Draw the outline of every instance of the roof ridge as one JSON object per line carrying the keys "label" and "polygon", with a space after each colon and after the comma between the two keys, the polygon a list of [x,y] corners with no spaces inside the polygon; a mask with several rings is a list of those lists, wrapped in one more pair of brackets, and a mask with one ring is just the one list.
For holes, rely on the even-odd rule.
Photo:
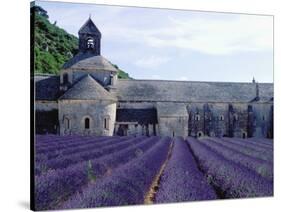
{"label": "roof ridge", "polygon": [[[151,82],[155,81],[160,82],[172,82],[189,83],[209,83],[218,84],[216,83],[225,84],[257,84],[257,81],[256,83],[250,82],[236,82],[220,81],[196,81],[188,80],[190,81],[180,80],[170,80],[154,79],[118,79],[118,81],[142,81],[146,82],[151,81]],[[258,82],[258,84],[275,84],[272,82]]]}
{"label": "roof ridge", "polygon": [[37,72],[33,73],[33,76],[60,76],[55,74],[41,73],[35,73]]}

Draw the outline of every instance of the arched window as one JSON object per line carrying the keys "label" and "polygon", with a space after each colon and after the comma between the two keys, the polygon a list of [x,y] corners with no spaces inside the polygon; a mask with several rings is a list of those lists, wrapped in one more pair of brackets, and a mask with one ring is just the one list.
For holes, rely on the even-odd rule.
{"label": "arched window", "polygon": [[88,38],[87,41],[87,48],[89,49],[93,49],[94,47],[94,39],[92,38]]}
{"label": "arched window", "polygon": [[85,129],[90,129],[90,119],[89,118],[85,118],[84,123]]}
{"label": "arched window", "polygon": [[65,73],[63,75],[63,84],[67,84],[69,82],[68,75],[69,74]]}
{"label": "arched window", "polygon": [[200,121],[200,115],[198,114],[195,115],[195,120],[198,121]]}
{"label": "arched window", "polygon": [[64,122],[65,128],[66,129],[70,129],[70,119],[69,118],[65,118]]}
{"label": "arched window", "polygon": [[201,137],[205,135],[204,134],[202,131],[198,131],[200,132],[197,132],[197,137]]}
{"label": "arched window", "polygon": [[105,117],[104,120],[104,129],[109,130],[109,117]]}
{"label": "arched window", "polygon": [[224,116],[222,114],[219,119],[221,121],[225,120],[224,119]]}

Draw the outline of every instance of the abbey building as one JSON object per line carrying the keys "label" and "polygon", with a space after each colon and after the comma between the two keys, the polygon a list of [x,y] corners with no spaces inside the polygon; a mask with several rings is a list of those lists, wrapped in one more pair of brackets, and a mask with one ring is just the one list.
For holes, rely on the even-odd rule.
{"label": "abbey building", "polygon": [[118,70],[105,58],[101,54],[101,33],[90,18],[79,30],[79,53],[72,58],[63,66],[59,76],[34,75],[35,85],[36,133],[53,133],[63,135],[93,135],[97,136],[128,135],[139,136],[137,135],[181,136],[185,137],[190,136],[198,137],[202,136],[229,137],[273,137],[273,84],[252,82],[248,83],[185,81],[118,79],[117,74]]}

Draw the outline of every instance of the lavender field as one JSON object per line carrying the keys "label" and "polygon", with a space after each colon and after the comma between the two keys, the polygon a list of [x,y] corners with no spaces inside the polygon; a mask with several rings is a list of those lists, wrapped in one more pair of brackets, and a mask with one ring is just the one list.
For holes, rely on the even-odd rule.
{"label": "lavender field", "polygon": [[163,203],[220,199],[258,197],[273,196],[273,141],[268,139],[208,138],[196,139],[191,137],[184,140],[179,137],[175,138],[163,137],[113,137],[60,136],[52,135],[37,135],[35,145],[35,202],[36,210],[83,208],[142,204]]}

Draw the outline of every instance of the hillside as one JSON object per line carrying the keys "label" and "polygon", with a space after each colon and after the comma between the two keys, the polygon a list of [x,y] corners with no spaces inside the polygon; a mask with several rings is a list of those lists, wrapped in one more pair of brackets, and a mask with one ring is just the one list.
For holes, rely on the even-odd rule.
{"label": "hillside", "polygon": [[[32,43],[31,52],[34,48],[34,55],[35,59],[34,63],[35,69],[35,73],[54,74],[58,74],[63,64],[67,61],[74,55],[78,52],[78,38],[68,33],[63,29],[56,26],[56,22],[54,23],[50,23],[47,11],[42,8],[38,6],[33,6],[31,9],[31,20],[34,25],[34,30],[31,34],[33,42]],[[118,78],[125,79],[131,78],[127,73],[119,69],[117,65],[113,64],[119,71],[118,74]]]}

